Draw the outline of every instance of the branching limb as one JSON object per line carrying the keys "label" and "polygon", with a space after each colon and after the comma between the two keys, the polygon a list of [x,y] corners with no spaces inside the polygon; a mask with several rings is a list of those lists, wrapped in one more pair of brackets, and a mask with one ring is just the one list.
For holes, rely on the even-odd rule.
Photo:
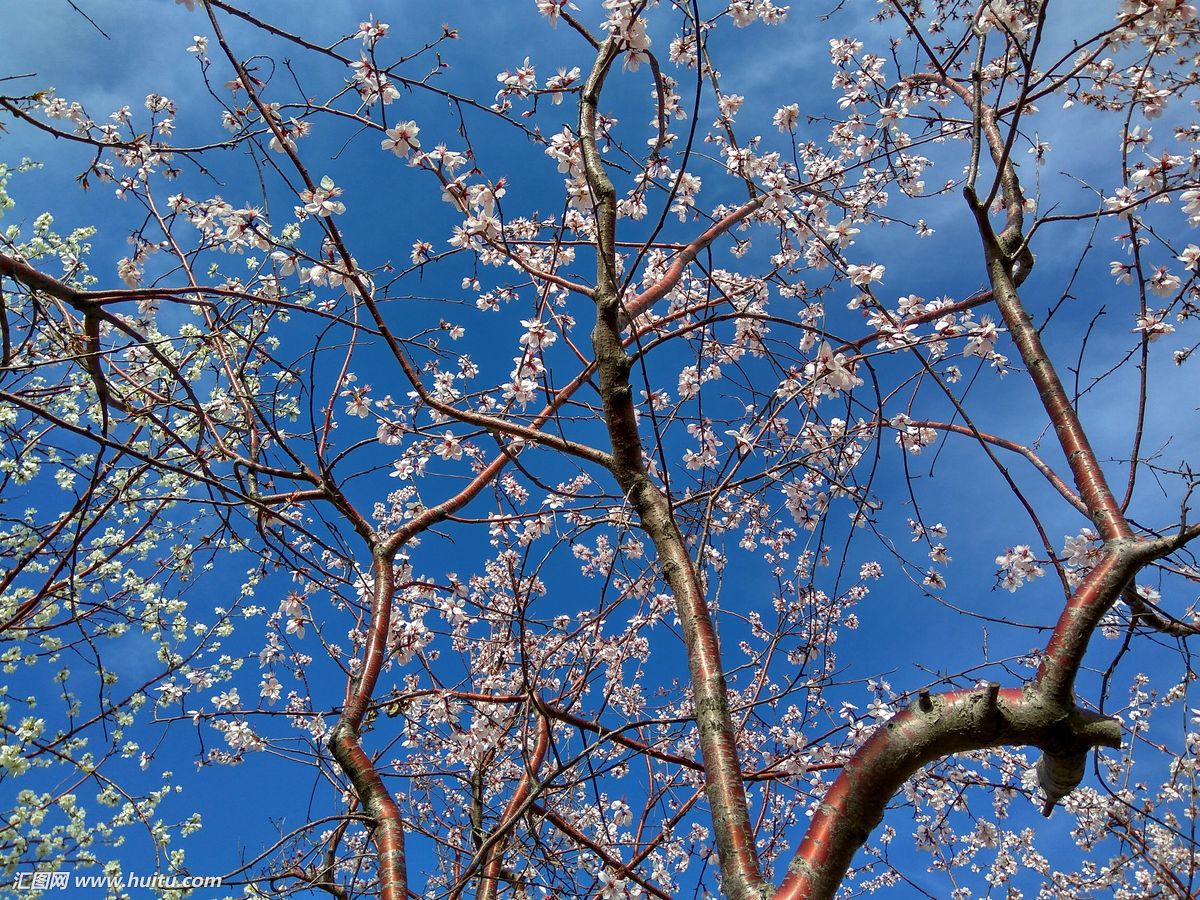
{"label": "branching limb", "polygon": [[[602,45],[584,87],[580,103],[580,127],[585,174],[592,193],[597,224],[596,324],[592,335],[606,424],[612,445],[611,470],[655,545],[663,575],[673,592],[687,652],[710,808],[719,853],[724,893],[735,899],[766,896],[767,888],[761,874],[736,745],[736,731],[729,705],[718,640],[704,589],[676,521],[669,498],[653,483],[645,467],[629,377],[631,363],[620,338],[622,309],[617,276],[614,236],[616,213],[615,190],[604,169],[595,138],[597,106],[605,78],[617,54],[615,42],[611,38]],[[662,285],[639,298],[628,312],[634,314],[670,290]],[[690,255],[682,254],[671,269],[680,271],[711,238],[706,239]],[[710,229],[714,236],[732,223]],[[753,210],[747,204],[743,217]]]}
{"label": "branching limb", "polygon": [[[1101,536],[1107,540],[1131,537],[1133,533],[1109,486],[1071,400],[1042,344],[1040,336],[1018,292],[1019,287],[1031,270],[1034,261],[1023,232],[1024,214],[1024,195],[1004,138],[997,125],[994,110],[983,105],[980,110],[980,124],[994,162],[999,169],[999,181],[1007,213],[1006,227],[997,235],[988,218],[988,210],[969,185],[964,192],[974,215],[983,245],[989,279],[995,301],[1053,425],[1071,469],[1078,492]],[[917,82],[934,82],[950,88],[969,104],[973,102],[973,95],[961,83],[923,72],[910,78]]]}
{"label": "branching limb", "polygon": [[390,628],[394,588],[393,553],[376,551],[373,568],[374,581],[370,622],[360,675],[351,682],[341,717],[330,733],[328,745],[335,759],[355,789],[363,808],[375,821],[374,841],[377,849],[381,900],[407,900],[408,894],[404,828],[398,806],[382,780],[375,765],[362,748],[359,734],[384,662]]}
{"label": "branching limb", "polygon": [[1118,722],[1074,707],[1053,702],[1034,689],[1001,689],[993,683],[977,689],[926,695],[879,727],[842,770],[819,808],[774,900],[822,900],[833,897],[856,850],[880,821],[888,802],[912,774],[928,763],[954,753],[1010,745],[1027,745],[1041,747],[1046,755],[1038,771],[1049,796],[1065,794],[1078,783],[1088,751],[1097,746],[1119,747],[1121,734]]}
{"label": "branching limb", "polygon": [[481,882],[477,896],[478,900],[493,900],[497,896],[503,863],[506,840],[503,836],[508,834],[525,808],[526,801],[532,793],[537,779],[537,774],[546,756],[550,740],[550,721],[544,717],[539,717],[534,749],[526,764],[526,770],[517,788],[510,799],[496,829],[496,834],[502,837],[486,845]]}

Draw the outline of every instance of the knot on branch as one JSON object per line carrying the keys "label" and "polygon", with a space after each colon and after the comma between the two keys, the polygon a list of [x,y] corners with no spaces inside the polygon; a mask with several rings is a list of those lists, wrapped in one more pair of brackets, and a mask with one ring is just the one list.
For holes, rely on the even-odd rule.
{"label": "knot on branch", "polygon": [[997,238],[997,244],[1006,261],[1014,287],[1019,287],[1027,278],[1033,269],[1036,259],[1030,248],[1025,236],[1020,229],[1011,227],[1005,229]]}
{"label": "knot on branch", "polygon": [[1027,244],[1023,244],[1012,264],[1012,279],[1015,287],[1020,287],[1033,269],[1036,259]]}
{"label": "knot on branch", "polygon": [[1036,767],[1037,780],[1046,797],[1042,807],[1042,816],[1049,817],[1055,805],[1073,791],[1082,780],[1089,750],[1065,755],[1043,754]]}
{"label": "knot on branch", "polygon": [[[997,235],[992,228],[985,205],[980,200],[973,187],[969,185],[963,188],[963,194],[976,220],[984,244],[985,258],[1002,260],[1014,288],[1019,287],[1027,279],[1035,264],[1036,259],[1022,230],[1020,216],[1013,217],[1009,224]],[[1023,202],[1023,199],[1009,200],[1006,195],[1007,202]]]}
{"label": "knot on branch", "polygon": [[1055,805],[1073,791],[1082,782],[1088,756],[1095,747],[1104,746],[1119,748],[1121,743],[1120,725],[1115,719],[1076,708],[1040,744],[1043,754],[1036,767],[1037,780],[1046,797],[1042,807],[1043,816],[1049,817]]}

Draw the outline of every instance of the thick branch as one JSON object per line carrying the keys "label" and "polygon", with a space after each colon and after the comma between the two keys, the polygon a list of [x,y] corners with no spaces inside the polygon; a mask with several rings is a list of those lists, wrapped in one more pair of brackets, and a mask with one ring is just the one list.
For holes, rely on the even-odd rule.
{"label": "thick branch", "polygon": [[1120,746],[1120,726],[1114,721],[1076,707],[1072,688],[1091,636],[1103,617],[1143,565],[1176,549],[1197,534],[1193,527],[1170,537],[1148,541],[1129,538],[1108,541],[1102,559],[1088,574],[1067,603],[1044,652],[1042,662],[1032,682],[1023,688],[1000,690],[998,684],[921,699],[883,724],[847,763],[821,803],[775,900],[814,900],[833,896],[855,853],[881,819],[887,803],[905,781],[926,764],[954,753],[1003,746],[1035,746],[1044,750],[1036,773],[1046,796],[1044,814],[1081,782],[1088,752],[1095,746]]}
{"label": "thick branch", "polygon": [[505,809],[494,835],[506,835],[487,845],[480,888],[476,900],[492,900],[497,896],[503,865],[503,857],[508,833],[524,810],[528,799],[535,788],[538,772],[549,748],[550,728],[548,719],[539,716],[535,746],[532,755],[526,765],[526,771]]}
{"label": "thick branch", "polygon": [[1113,720],[1053,701],[1034,689],[1000,689],[994,684],[972,690],[951,692],[934,697],[927,695],[880,726],[845,766],[820,805],[775,900],[815,900],[833,897],[856,850],[881,820],[886,805],[909,777],[928,763],[954,753],[1008,745],[1030,745],[1042,748],[1048,761],[1038,767],[1049,794],[1073,788],[1082,774],[1082,762],[1093,746],[1120,746],[1120,726]]}
{"label": "thick branch", "polygon": [[1073,684],[1091,636],[1103,618],[1145,564],[1176,549],[1181,538],[1173,537],[1151,541],[1128,538],[1110,541],[1106,546],[1104,555],[1075,591],[1064,608],[1047,645],[1033,683],[1040,689],[1060,702],[1068,702],[1073,695]]}
{"label": "thick branch", "polygon": [[[654,544],[665,579],[673,592],[688,658],[698,731],[706,777],[706,788],[719,852],[723,891],[732,898],[759,897],[765,894],[736,746],[736,730],[730,710],[715,627],[708,610],[705,593],[667,497],[651,480],[644,465],[629,376],[631,363],[620,338],[621,303],[616,275],[614,232],[616,213],[615,190],[605,171],[594,139],[597,105],[606,74],[616,55],[613,39],[603,43],[583,90],[580,105],[580,130],[585,171],[595,205],[597,241],[596,323],[592,336],[606,423],[612,445],[611,470]],[[652,294],[646,305],[661,296]]]}
{"label": "thick branch", "polygon": [[390,628],[394,580],[391,553],[377,552],[374,559],[374,580],[371,617],[360,675],[349,686],[347,700],[339,720],[331,732],[328,742],[332,754],[352,784],[365,811],[372,816],[376,826],[373,838],[377,849],[381,900],[407,900],[408,895],[403,824],[398,806],[383,782],[374,764],[364,751],[359,740],[359,732],[383,665]]}
{"label": "thick branch", "polygon": [[[1006,226],[998,235],[992,228],[985,205],[981,204],[970,185],[964,191],[974,214],[983,245],[989,279],[996,303],[1054,427],[1071,469],[1078,492],[1102,537],[1107,540],[1132,537],[1132,532],[1107,482],[1070,398],[1044,348],[1037,330],[1018,293],[1018,288],[1031,271],[1034,260],[1023,234],[1024,195],[1006,143],[997,125],[994,111],[989,106],[980,109],[981,127],[992,157],[999,170],[998,177],[1007,212]],[[969,104],[975,103],[971,92],[958,82],[925,72],[911,77],[912,81],[940,83],[951,89]]]}
{"label": "thick branch", "polygon": [[987,222],[985,212],[975,209],[985,250],[988,272],[996,302],[1053,426],[1069,465],[1079,494],[1100,534],[1106,540],[1131,538],[1132,532],[1109,486],[1073,404],[1042,344],[1037,330],[1019,295],[1014,278],[1014,261],[1002,248]]}

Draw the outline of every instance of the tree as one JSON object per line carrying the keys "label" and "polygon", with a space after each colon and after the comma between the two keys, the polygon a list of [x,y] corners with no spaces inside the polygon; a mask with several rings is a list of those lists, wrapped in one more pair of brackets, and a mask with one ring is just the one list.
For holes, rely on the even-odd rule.
{"label": "tree", "polygon": [[[827,897],[891,887],[927,895],[1193,896],[1200,882],[1195,831],[1200,713],[1191,712],[1194,609],[1190,373],[1200,251],[1184,231],[1200,222],[1195,9],[1176,0],[1126,0],[1104,13],[1057,0],[843,3],[819,15],[766,0],[505,4],[506,25],[481,8],[438,30],[420,10],[350,24],[325,13],[266,17],[225,0],[182,0],[152,13],[156,34],[194,33],[195,80],[110,115],[55,91],[54,69],[4,78],[5,139],[53,164],[0,169],[0,211],[29,183],[61,194],[64,172],[85,192],[55,202],[100,224],[61,232],[49,213],[8,226],[0,246],[4,661],[11,683],[4,703],[5,875],[96,862],[110,875],[221,873],[232,894],[418,895]],[[248,850],[232,857],[197,836],[186,861],[178,840],[232,809]],[[72,21],[109,39],[101,7]],[[492,58],[530,55],[493,83]],[[498,50],[494,28],[527,47]]]}

